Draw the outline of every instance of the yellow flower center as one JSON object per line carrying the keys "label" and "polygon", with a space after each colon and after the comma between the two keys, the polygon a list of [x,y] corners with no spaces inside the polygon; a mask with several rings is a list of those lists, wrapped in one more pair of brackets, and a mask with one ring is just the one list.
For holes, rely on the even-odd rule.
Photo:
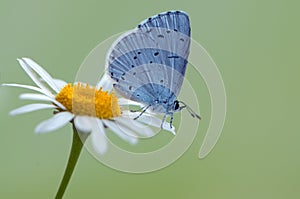
{"label": "yellow flower center", "polygon": [[109,93],[106,91],[102,91],[103,88],[97,89],[88,85],[83,85],[79,83],[73,85],[69,84],[62,88],[60,92],[56,95],[55,99],[63,105],[64,105],[66,109],[76,115],[85,115],[90,116],[97,117],[101,119],[110,119],[117,116],[121,114],[120,106],[118,104],[118,99],[113,92]]}

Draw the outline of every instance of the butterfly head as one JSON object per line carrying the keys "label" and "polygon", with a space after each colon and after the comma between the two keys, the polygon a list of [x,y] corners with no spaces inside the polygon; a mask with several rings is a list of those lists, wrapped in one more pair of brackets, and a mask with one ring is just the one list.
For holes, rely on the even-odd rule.
{"label": "butterfly head", "polygon": [[[180,111],[185,108],[186,108],[192,117],[196,118],[201,119],[201,116],[199,115],[188,106],[185,102],[181,101],[175,100],[173,104],[173,108],[174,112],[176,112]],[[182,104],[182,106],[179,105]]]}
{"label": "butterfly head", "polygon": [[173,104],[173,108],[174,112],[177,112],[181,110],[181,108],[178,100],[175,100]]}

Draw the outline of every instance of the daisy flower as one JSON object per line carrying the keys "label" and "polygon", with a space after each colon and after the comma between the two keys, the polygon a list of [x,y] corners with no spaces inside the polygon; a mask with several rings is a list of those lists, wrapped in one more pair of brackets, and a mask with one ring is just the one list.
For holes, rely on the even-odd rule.
{"label": "daisy flower", "polygon": [[[37,125],[35,129],[35,133],[44,133],[56,130],[71,122],[79,133],[89,134],[92,140],[92,144],[96,151],[102,154],[107,150],[107,144],[105,128],[109,128],[121,138],[131,144],[136,144],[139,137],[150,137],[154,135],[152,129],[142,124],[143,123],[160,128],[161,120],[150,113],[146,113],[140,116],[137,120],[132,120],[141,113],[139,112],[131,112],[123,108],[129,105],[136,105],[140,106],[140,104],[123,98],[118,99],[114,93],[110,92],[112,88],[112,84],[108,76],[104,75],[97,86],[93,87],[88,84],[80,83],[69,84],[62,80],[52,78],[44,69],[31,59],[27,58],[18,59],[21,66],[30,78],[32,79],[36,86],[17,84],[4,84],[2,85],[29,89],[37,93],[24,93],[20,95],[20,99],[40,101],[47,103],[34,103],[20,107],[10,112],[10,115],[17,115],[44,109],[50,109],[54,110],[54,116],[44,121]],[[164,122],[164,129],[169,131],[175,134],[175,127],[170,128],[170,123]]]}
{"label": "daisy flower", "polygon": [[[55,198],[62,198],[69,182],[84,143],[88,136],[91,138],[91,142],[96,152],[103,154],[107,149],[106,128],[109,128],[121,138],[131,144],[136,144],[139,137],[150,137],[154,135],[152,129],[142,123],[159,128],[162,120],[149,113],[145,113],[136,120],[134,120],[141,112],[131,112],[123,108],[132,105],[142,106],[141,104],[122,98],[118,99],[112,91],[111,93],[112,85],[108,76],[104,76],[96,87],[93,87],[88,84],[80,83],[69,84],[62,80],[52,78],[44,69],[31,59],[27,58],[18,59],[21,66],[30,78],[32,79],[36,86],[17,84],[1,84],[4,86],[10,86],[28,89],[36,93],[24,93],[20,95],[20,99],[39,101],[46,103],[34,103],[23,106],[10,112],[10,115],[16,115],[44,109],[52,109],[54,114],[51,118],[44,121],[37,125],[35,129],[35,133],[44,133],[56,130],[71,122],[73,127],[73,138],[72,145],[66,169]],[[164,122],[164,129],[169,131],[175,134],[175,127],[169,128],[170,123]]]}

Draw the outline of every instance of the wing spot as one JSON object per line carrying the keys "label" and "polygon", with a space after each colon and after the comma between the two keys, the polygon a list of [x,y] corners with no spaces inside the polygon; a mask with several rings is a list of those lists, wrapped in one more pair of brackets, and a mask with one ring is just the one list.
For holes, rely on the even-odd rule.
{"label": "wing spot", "polygon": [[157,37],[162,38],[164,38],[164,35],[159,34],[158,36],[157,34]]}
{"label": "wing spot", "polygon": [[173,30],[176,32],[179,30],[175,29]]}
{"label": "wing spot", "polygon": [[166,33],[170,33],[170,30],[167,30]]}
{"label": "wing spot", "polygon": [[136,75],[136,72],[133,72],[132,75]]}
{"label": "wing spot", "polygon": [[121,78],[122,80],[126,80],[125,79],[122,75]]}
{"label": "wing spot", "polygon": [[111,77],[113,77],[113,72],[111,72]]}
{"label": "wing spot", "polygon": [[148,17],[148,21],[151,21],[152,20],[151,16],[149,19]]}
{"label": "wing spot", "polygon": [[137,56],[132,57],[135,59],[137,59]]}
{"label": "wing spot", "polygon": [[163,80],[160,80],[160,83],[163,83]]}
{"label": "wing spot", "polygon": [[141,24],[140,25],[139,23],[138,28],[141,28]]}
{"label": "wing spot", "polygon": [[129,90],[132,90],[132,86],[129,86]]}
{"label": "wing spot", "polygon": [[141,54],[141,52],[138,52],[138,54]]}
{"label": "wing spot", "polygon": [[133,68],[136,66],[132,65],[130,66]]}
{"label": "wing spot", "polygon": [[150,64],[154,62],[152,61],[149,62]]}
{"label": "wing spot", "polygon": [[184,42],[184,39],[182,38],[180,38],[180,41]]}
{"label": "wing spot", "polygon": [[156,56],[160,53],[158,52],[156,52],[155,51],[154,56]]}

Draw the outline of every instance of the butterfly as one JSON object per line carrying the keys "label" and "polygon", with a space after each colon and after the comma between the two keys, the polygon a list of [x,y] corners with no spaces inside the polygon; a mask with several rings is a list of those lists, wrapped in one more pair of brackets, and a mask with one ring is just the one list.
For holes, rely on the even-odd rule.
{"label": "butterfly", "polygon": [[114,81],[113,87],[119,94],[128,99],[141,103],[145,105],[142,109],[141,113],[135,119],[141,116],[145,111],[149,109],[153,112],[157,113],[164,114],[162,121],[161,128],[163,128],[163,124],[167,116],[170,116],[170,125],[172,129],[173,114],[185,108],[190,112],[191,116],[200,119],[202,118],[197,114],[184,102],[177,100],[184,78],[190,49],[190,39],[191,31],[189,18],[186,12],[180,11],[168,11],[149,18],[140,23],[136,28],[123,34],[114,42],[107,55],[107,66],[109,75]]}

